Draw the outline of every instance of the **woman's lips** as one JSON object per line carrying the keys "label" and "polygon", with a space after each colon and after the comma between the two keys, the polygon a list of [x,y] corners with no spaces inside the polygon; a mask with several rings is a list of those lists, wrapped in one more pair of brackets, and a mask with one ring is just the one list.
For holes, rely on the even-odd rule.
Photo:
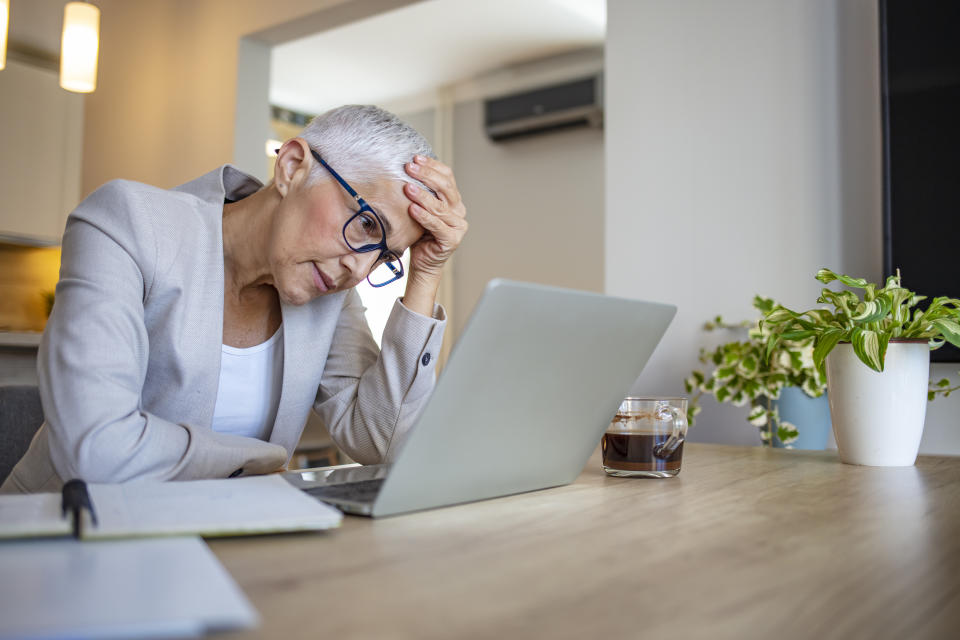
{"label": "woman's lips", "polygon": [[314,278],[314,283],[316,287],[321,293],[325,293],[334,289],[335,287],[331,279],[319,269],[315,263],[311,263],[314,270],[313,276]]}

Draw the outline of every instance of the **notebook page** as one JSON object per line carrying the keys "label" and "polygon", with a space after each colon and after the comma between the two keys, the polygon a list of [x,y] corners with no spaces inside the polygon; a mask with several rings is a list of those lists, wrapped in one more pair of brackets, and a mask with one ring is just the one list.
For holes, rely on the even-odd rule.
{"label": "notebook page", "polygon": [[84,529],[84,539],[139,536],[197,534],[205,536],[221,536],[326,529],[339,526],[343,516],[339,511],[318,501],[292,486],[278,474],[243,478],[170,482],[134,482],[122,484],[91,484],[89,490],[100,525]]}
{"label": "notebook page", "polygon": [[61,515],[61,495],[57,493],[38,493],[34,494],[17,494],[0,496],[0,539],[9,538],[34,537],[70,535],[72,531],[72,520],[69,515],[65,519]]}

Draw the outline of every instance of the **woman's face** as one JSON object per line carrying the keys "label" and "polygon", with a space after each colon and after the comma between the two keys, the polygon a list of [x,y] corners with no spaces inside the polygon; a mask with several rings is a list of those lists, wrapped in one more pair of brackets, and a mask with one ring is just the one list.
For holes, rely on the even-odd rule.
{"label": "woman's face", "polygon": [[[293,183],[283,197],[274,218],[268,243],[268,260],[273,282],[282,302],[297,305],[303,304],[318,296],[354,287],[365,279],[379,256],[379,252],[356,253],[347,246],[342,233],[343,226],[358,209],[358,205],[337,182],[330,180],[311,184]],[[384,179],[373,183],[351,185],[372,206],[387,228],[387,247],[399,255],[422,236],[423,228],[411,219],[407,212],[410,202],[403,193],[403,183],[395,180]]]}

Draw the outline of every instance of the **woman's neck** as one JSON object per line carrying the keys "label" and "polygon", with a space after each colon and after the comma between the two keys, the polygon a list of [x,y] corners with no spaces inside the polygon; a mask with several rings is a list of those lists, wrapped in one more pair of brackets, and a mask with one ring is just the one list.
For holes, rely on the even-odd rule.
{"label": "woman's neck", "polygon": [[272,284],[272,278],[268,262],[268,239],[274,211],[281,200],[273,184],[241,200],[224,205],[222,222],[225,288],[225,292],[241,298],[248,294],[261,290],[263,286]]}

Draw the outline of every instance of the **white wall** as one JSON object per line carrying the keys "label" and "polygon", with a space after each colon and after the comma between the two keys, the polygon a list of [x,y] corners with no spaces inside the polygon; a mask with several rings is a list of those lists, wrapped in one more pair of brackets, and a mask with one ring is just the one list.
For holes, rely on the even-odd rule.
{"label": "white wall", "polygon": [[[872,0],[685,0],[609,0],[606,57],[606,178],[605,291],[611,294],[671,302],[680,306],[677,318],[633,391],[671,395],[682,392],[682,380],[695,365],[699,347],[708,343],[699,326],[718,312],[730,319],[752,318],[751,299],[757,292],[795,307],[812,307],[820,287],[812,276],[822,265],[879,281],[881,274],[881,155],[876,2]],[[758,442],[755,432],[743,421],[743,409],[707,404],[690,439],[699,441]],[[960,452],[960,406],[952,399],[931,404],[922,451]]]}

